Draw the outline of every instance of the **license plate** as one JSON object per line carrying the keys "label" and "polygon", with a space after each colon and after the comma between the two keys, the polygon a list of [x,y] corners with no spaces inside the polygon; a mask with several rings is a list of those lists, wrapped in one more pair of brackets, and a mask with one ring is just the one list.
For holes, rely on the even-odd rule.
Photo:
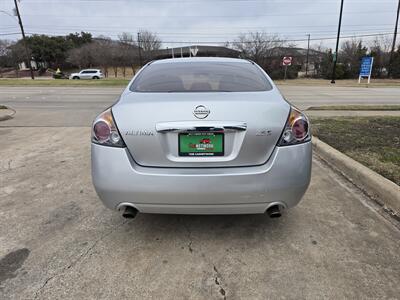
{"label": "license plate", "polygon": [[206,132],[197,132],[195,133],[179,133],[179,156],[224,156],[224,133]]}

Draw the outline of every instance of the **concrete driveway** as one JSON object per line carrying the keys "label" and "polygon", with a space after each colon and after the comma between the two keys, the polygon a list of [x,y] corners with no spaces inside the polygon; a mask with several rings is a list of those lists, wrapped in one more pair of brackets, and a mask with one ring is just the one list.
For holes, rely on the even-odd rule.
{"label": "concrete driveway", "polygon": [[[196,216],[140,215],[134,220],[126,221],[117,213],[104,208],[95,194],[90,177],[90,124],[92,117],[113,101],[121,89],[0,88],[0,103],[13,106],[18,110],[14,119],[0,122],[0,299],[149,299],[217,299],[316,298],[400,298],[400,224],[389,218],[358,190],[314,157],[312,183],[300,205],[284,214],[282,218],[272,220],[263,215],[231,216]],[[388,96],[384,101],[398,104],[399,98]]]}
{"label": "concrete driveway", "polygon": [[312,183],[304,199],[299,206],[289,211],[280,219],[269,219],[263,215],[227,216],[192,216],[140,215],[134,220],[126,221],[117,213],[103,208],[94,191],[90,179],[89,129],[81,127],[67,128],[63,127],[21,128],[0,128],[0,153],[0,299],[122,299],[225,299],[308,298],[398,298],[400,294],[400,231],[397,224],[381,215],[369,200],[318,160],[314,159]]}

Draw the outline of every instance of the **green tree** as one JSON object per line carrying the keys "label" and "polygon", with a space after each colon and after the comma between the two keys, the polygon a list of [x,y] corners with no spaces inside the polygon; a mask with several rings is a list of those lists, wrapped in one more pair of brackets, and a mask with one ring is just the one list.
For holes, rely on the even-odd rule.
{"label": "green tree", "polygon": [[82,32],[80,33],[70,33],[70,34],[66,36],[66,40],[70,42],[73,49],[74,48],[75,48],[83,46],[85,44],[91,43],[93,39],[92,38],[92,33]]}
{"label": "green tree", "polygon": [[[92,42],[92,37],[90,33],[80,32],[82,33],[72,33],[66,36],[57,36],[39,35],[35,35],[27,37],[27,43],[30,50],[32,58],[40,65],[42,63],[47,66],[52,68],[63,67],[67,66],[66,60],[68,51],[74,48],[80,47],[85,44]],[[18,43],[22,44],[21,39]]]}
{"label": "green tree", "polygon": [[331,77],[333,65],[333,56],[332,49],[329,49],[329,50],[325,52],[322,58],[320,65],[320,76],[326,79],[328,79]]}
{"label": "green tree", "polygon": [[374,57],[373,67],[372,72],[372,77],[377,78],[384,78],[387,74],[387,68],[388,66],[392,41],[389,37],[385,36],[381,36],[375,38],[370,44],[370,50],[369,55]]}
{"label": "green tree", "polygon": [[338,61],[343,64],[343,74],[342,78],[337,76],[338,79],[343,79],[356,78],[358,77],[361,58],[367,55],[368,49],[363,45],[361,40],[352,39],[352,40],[345,41],[342,45],[341,50],[339,54]]}

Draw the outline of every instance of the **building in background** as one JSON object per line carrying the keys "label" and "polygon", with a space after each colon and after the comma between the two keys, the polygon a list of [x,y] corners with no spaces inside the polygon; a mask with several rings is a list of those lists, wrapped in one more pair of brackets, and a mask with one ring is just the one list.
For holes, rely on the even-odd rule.
{"label": "building in background", "polygon": [[210,46],[192,45],[190,46],[179,47],[156,50],[153,53],[153,58],[158,59],[186,57],[194,56],[199,57],[229,57],[236,58],[240,57],[240,51],[239,51],[225,47],[219,46]]}
{"label": "building in background", "polygon": [[[306,65],[307,57],[307,49],[302,48],[290,47],[276,47],[271,49],[269,59],[271,60],[270,64],[275,68],[279,68],[282,64],[283,57],[293,57],[292,66],[297,68],[299,77],[305,76]],[[320,68],[321,63],[325,54],[324,52],[318,51],[313,49],[309,49],[308,68],[308,76],[313,76],[317,75]]]}

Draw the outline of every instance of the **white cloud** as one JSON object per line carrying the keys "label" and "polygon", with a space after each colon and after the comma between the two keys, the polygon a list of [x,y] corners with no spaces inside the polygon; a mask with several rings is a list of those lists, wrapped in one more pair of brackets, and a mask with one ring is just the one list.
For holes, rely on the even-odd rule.
{"label": "white cloud", "polygon": [[[106,35],[116,39],[120,32],[136,33],[138,29],[148,29],[158,33],[167,46],[178,46],[180,42],[192,42],[196,43],[233,41],[240,32],[260,30],[278,34],[289,39],[304,39],[309,32],[312,38],[332,37],[336,36],[340,0],[217,0],[173,0],[169,1],[155,0],[130,1],[108,0],[22,0],[19,5],[27,33],[64,34],[77,31],[88,31],[96,35]],[[368,0],[345,0],[342,32],[343,36],[393,31],[398,0],[382,0],[378,1]],[[12,18],[0,13],[0,32],[4,34],[18,32],[19,28]],[[0,10],[11,12],[13,7],[12,1],[0,1]],[[13,36],[2,35],[0,38],[19,38],[18,34]],[[323,44],[329,46],[334,45],[334,40],[328,40]],[[300,46],[305,44],[299,41]]]}

